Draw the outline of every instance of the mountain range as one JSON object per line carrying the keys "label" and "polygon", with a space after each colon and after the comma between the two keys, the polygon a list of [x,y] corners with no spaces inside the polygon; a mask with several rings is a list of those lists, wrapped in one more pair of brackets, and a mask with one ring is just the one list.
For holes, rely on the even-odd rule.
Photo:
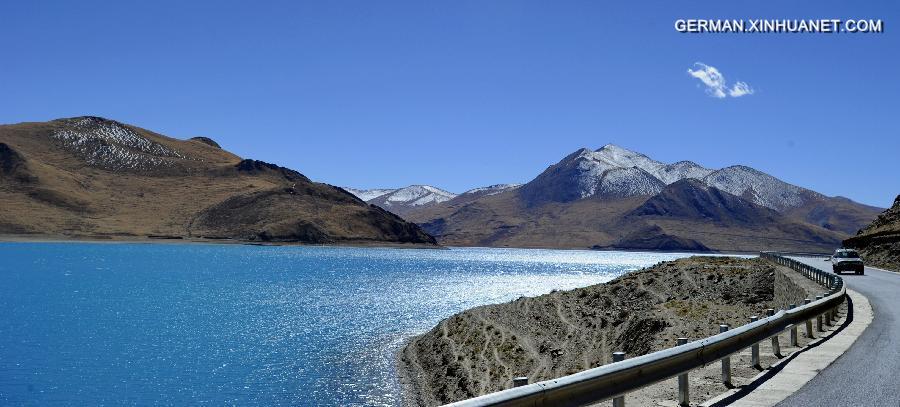
{"label": "mountain range", "polygon": [[[761,171],[740,165],[711,170],[689,160],[668,164],[615,145],[606,145],[597,150],[579,149],[548,168],[527,184],[502,189],[490,194],[462,196],[405,207],[396,213],[421,225],[443,244],[473,246],[652,249],[657,250],[829,250],[877,216],[881,209],[857,203],[843,197],[831,197],[787,183]],[[368,201],[389,210],[395,210],[372,198]]]}
{"label": "mountain range", "polygon": [[447,202],[455,203],[464,201],[468,202],[477,198],[498,193],[508,189],[517,188],[520,184],[498,184],[485,187],[477,188],[457,194],[429,185],[413,185],[396,189],[356,189],[348,187],[343,188],[361,199],[402,216],[415,210]]}
{"label": "mountain range", "polygon": [[579,149],[548,168],[526,184],[499,184],[455,194],[429,185],[370,190],[344,189],[313,181],[294,170],[256,160],[243,159],[222,149],[213,139],[202,137],[180,140],[104,118],[89,116],[0,126],[0,234],[45,238],[134,239],[150,238],[319,243],[409,243],[484,246],[682,250],[829,250],[873,220],[882,210],[839,197],[830,197],[791,184],[744,165],[711,170],[688,160],[667,164],[618,146],[607,145],[597,150]]}
{"label": "mountain range", "polygon": [[149,238],[318,243],[414,243],[432,245],[436,242],[418,226],[376,206],[370,205],[340,188],[313,181],[296,171],[261,161],[241,158],[224,150],[210,138],[175,139],[137,127],[98,117],[78,117],[51,121],[0,126],[0,234],[37,238],[116,239],[145,239]]}

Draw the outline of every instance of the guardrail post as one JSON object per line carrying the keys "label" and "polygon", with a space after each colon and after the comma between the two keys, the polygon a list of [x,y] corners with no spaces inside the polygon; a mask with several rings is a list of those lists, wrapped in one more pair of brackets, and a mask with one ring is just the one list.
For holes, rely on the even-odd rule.
{"label": "guardrail post", "polygon": [[833,326],[833,318],[832,313],[833,315],[833,310],[834,309],[830,308],[825,312],[825,322],[827,326]]}
{"label": "guardrail post", "polygon": [[[793,324],[790,331],[790,345],[794,347],[798,347],[798,332],[797,325]],[[792,309],[796,308],[796,304],[790,304],[788,309]]]}
{"label": "guardrail post", "polygon": [[[817,331],[821,332],[825,332],[824,331],[822,323],[822,319],[823,319],[821,314],[818,314],[816,318],[817,322],[816,325]],[[817,295],[815,300],[820,300],[824,297],[821,295]]]}
{"label": "guardrail post", "polygon": [[[689,406],[689,384],[688,375],[689,374],[685,373],[678,376],[678,388],[679,404],[682,406]],[[688,338],[677,338],[677,345],[684,345],[688,343]]]}
{"label": "guardrail post", "polygon": [[[615,397],[613,400],[613,407],[625,407],[624,394],[623,396]],[[625,352],[613,352],[613,362],[617,362],[624,361],[626,355]]]}
{"label": "guardrail post", "polygon": [[[777,357],[781,358],[779,338],[778,334],[771,337],[771,342],[773,354]],[[766,310],[767,317],[774,316],[775,310],[770,308]]]}
{"label": "guardrail post", "polygon": [[[816,338],[815,337],[813,333],[812,320],[807,320],[806,323],[806,334],[808,338],[812,339]],[[804,304],[808,304],[812,302],[811,301],[808,297],[804,300]]]}
{"label": "guardrail post", "polygon": [[513,378],[513,387],[517,387],[524,386],[528,384],[528,377],[524,376],[520,377],[517,377]]}
{"label": "guardrail post", "polygon": [[[722,359],[721,363],[722,375],[722,381],[726,386],[731,387],[732,386],[730,356],[727,356]],[[719,332],[722,333],[727,332],[730,326],[723,324],[719,326]]]}
{"label": "guardrail post", "polygon": [[[751,347],[751,366],[759,368],[760,366],[759,347],[759,343],[754,343]],[[750,316],[751,323],[756,322],[759,318],[756,316]]]}

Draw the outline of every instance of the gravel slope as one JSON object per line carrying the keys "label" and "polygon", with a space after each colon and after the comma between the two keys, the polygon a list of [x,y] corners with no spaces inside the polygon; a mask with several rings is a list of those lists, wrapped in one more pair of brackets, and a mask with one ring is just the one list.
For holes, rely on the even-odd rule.
{"label": "gravel slope", "polygon": [[718,257],[694,257],[663,263],[623,276],[608,283],[471,309],[444,320],[429,332],[411,340],[398,356],[401,374],[410,405],[437,405],[509,388],[513,377],[528,376],[532,382],[554,378],[611,362],[612,351],[624,351],[631,357],[674,346],[676,337],[700,338],[715,334],[720,323],[738,326],[746,323],[750,315],[762,315],[764,309],[781,305],[774,286],[776,266],[759,259],[741,259]]}

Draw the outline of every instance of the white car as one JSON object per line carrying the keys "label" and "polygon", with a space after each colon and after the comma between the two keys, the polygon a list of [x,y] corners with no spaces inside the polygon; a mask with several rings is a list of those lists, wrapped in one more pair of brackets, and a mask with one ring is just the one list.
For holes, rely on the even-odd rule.
{"label": "white car", "polygon": [[833,271],[835,274],[839,274],[843,271],[852,271],[859,275],[864,275],[864,264],[857,251],[849,249],[838,249],[830,258],[832,265]]}

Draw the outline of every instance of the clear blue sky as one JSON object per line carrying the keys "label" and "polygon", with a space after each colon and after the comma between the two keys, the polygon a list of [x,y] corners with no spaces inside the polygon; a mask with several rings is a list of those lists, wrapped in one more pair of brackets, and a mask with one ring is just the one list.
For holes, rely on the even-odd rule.
{"label": "clear blue sky", "polygon": [[[676,2],[438,1],[384,2],[362,1],[256,2],[112,1],[6,1],[0,4],[0,124],[83,115],[100,115],[178,137],[210,136],[235,153],[292,167],[321,182],[364,188],[432,184],[455,192],[492,183],[525,182],[576,148],[616,143],[664,161],[692,160],[713,168],[742,163],[811,189],[886,208],[900,191],[900,31],[900,8],[893,2],[813,1],[734,1]],[[672,27],[677,18],[872,18],[885,20],[884,34],[679,34]],[[740,80],[749,84],[755,93],[737,98],[714,98],[686,71],[699,61],[719,69],[730,86]]]}

